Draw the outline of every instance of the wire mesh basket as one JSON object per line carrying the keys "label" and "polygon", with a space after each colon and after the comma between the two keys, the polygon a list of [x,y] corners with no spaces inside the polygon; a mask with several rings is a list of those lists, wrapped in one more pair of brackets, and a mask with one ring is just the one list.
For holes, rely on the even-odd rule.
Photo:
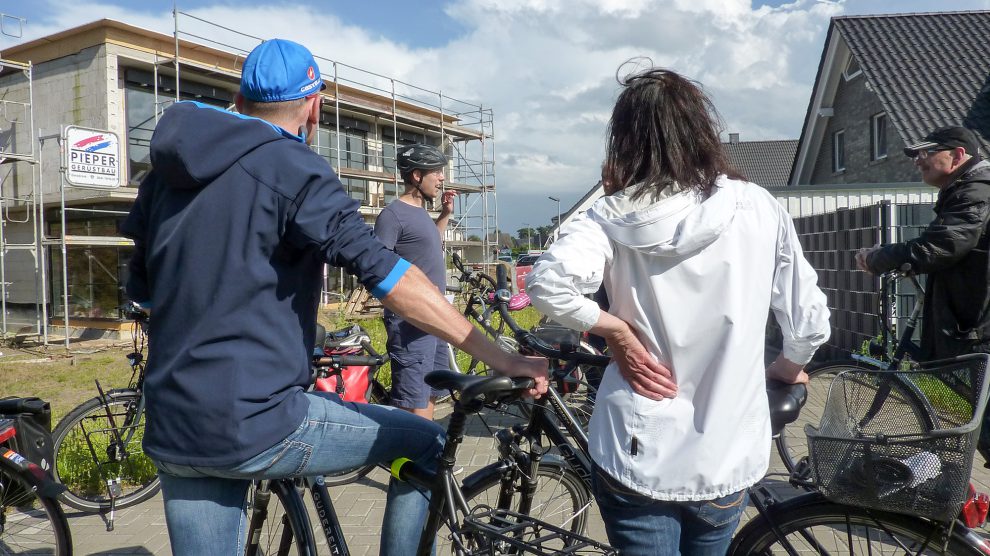
{"label": "wire mesh basket", "polygon": [[507,554],[558,555],[597,555],[618,556],[618,550],[599,542],[582,536],[562,528],[513,511],[480,507],[474,512],[465,518],[463,530],[469,534],[475,532],[475,548],[466,553],[471,556]]}
{"label": "wire mesh basket", "polygon": [[819,489],[825,497],[838,503],[910,514],[947,522],[956,519],[966,498],[974,453],[987,400],[988,387],[986,373],[989,355],[976,354],[928,363],[908,371],[855,370],[839,373],[831,384],[819,427],[806,426],[811,470]]}

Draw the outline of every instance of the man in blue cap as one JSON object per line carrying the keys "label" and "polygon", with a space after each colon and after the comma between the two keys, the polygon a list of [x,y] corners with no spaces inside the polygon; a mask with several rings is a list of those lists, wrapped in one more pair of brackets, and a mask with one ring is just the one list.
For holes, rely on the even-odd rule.
{"label": "man in blue cap", "polygon": [[[127,294],[153,312],[146,389],[148,419],[143,448],[159,468],[169,533],[174,554],[237,554],[243,550],[246,496],[251,479],[318,475],[403,457],[431,463],[442,445],[443,430],[429,421],[395,408],[347,403],[332,394],[307,393],[323,263],[345,267],[390,309],[422,329],[451,342],[507,374],[537,378],[537,391],[546,391],[546,361],[503,353],[458,313],[419,270],[383,246],[358,214],[358,203],[347,195],[328,163],[307,147],[319,123],[322,82],[317,64],[305,47],[287,40],[269,40],[256,47],[245,60],[236,114],[194,102],[179,102],[165,112],[151,140],[152,173],[142,182],[136,202],[120,230],[135,242]],[[424,497],[407,484],[391,481],[380,546],[383,554],[412,553],[428,507]]]}

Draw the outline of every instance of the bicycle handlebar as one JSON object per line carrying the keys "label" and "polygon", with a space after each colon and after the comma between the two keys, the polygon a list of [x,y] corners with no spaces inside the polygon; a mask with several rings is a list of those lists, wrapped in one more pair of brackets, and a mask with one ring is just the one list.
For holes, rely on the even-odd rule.
{"label": "bicycle handlebar", "polygon": [[599,367],[606,367],[612,359],[608,356],[578,352],[573,345],[563,344],[560,348],[556,348],[546,342],[530,331],[522,329],[515,321],[508,310],[508,301],[512,297],[507,288],[507,280],[506,271],[504,265],[498,265],[496,269],[496,283],[497,289],[494,296],[494,303],[503,321],[510,329],[519,343],[535,352],[548,358],[584,365]]}
{"label": "bicycle handlebar", "polygon": [[376,367],[384,364],[386,358],[380,355],[374,356],[352,355],[324,355],[326,356],[314,357],[313,364],[318,367],[333,367],[366,366]]}

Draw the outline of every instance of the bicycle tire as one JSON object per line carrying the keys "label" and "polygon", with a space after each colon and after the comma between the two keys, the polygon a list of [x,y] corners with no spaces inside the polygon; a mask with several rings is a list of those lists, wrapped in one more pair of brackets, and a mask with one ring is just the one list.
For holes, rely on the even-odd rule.
{"label": "bicycle tire", "polygon": [[[288,556],[292,554],[299,556],[316,556],[317,550],[308,515],[307,509],[301,495],[291,480],[273,480],[269,483],[269,491],[272,495],[267,506],[267,515],[259,531],[248,531],[248,545],[253,538],[258,538],[256,556]],[[248,498],[248,524],[253,516],[255,497],[257,493],[257,483],[253,483]],[[300,542],[301,538],[309,541]]]}
{"label": "bicycle tire", "polygon": [[[356,481],[364,477],[376,467],[376,464],[368,464],[337,472],[324,475],[324,481],[328,487],[345,485]],[[369,397],[369,403],[380,405],[389,405],[389,396],[387,391],[376,381],[371,384],[371,391]]]}
{"label": "bicycle tire", "polygon": [[[66,486],[67,490],[60,495],[60,501],[73,508],[85,512],[101,512],[110,509],[110,498],[106,491],[106,477],[116,475],[121,479],[122,494],[116,498],[116,509],[123,509],[152,498],[160,489],[156,468],[141,446],[145,423],[143,415],[139,416],[133,435],[127,449],[127,456],[120,460],[110,454],[111,439],[114,439],[104,405],[98,397],[80,404],[61,420],[52,433],[55,464],[52,469],[55,479]],[[140,403],[140,394],[132,389],[107,391],[108,405],[118,429],[123,435],[128,427],[124,422],[130,411]],[[86,441],[87,435],[94,446],[95,457]],[[106,467],[106,473],[101,473],[100,464]]]}
{"label": "bicycle tire", "polygon": [[50,554],[56,556],[70,556],[72,552],[71,533],[64,513],[56,499],[40,496],[42,481],[31,475],[20,470],[3,458],[0,458],[0,556],[22,554]]}
{"label": "bicycle tire", "polygon": [[[826,362],[809,371],[808,398],[801,411],[800,420],[785,427],[775,440],[777,450],[783,464],[789,472],[793,472],[802,458],[808,454],[807,442],[804,432],[803,423],[819,424],[830,384],[837,374],[844,371],[869,370],[877,370],[872,366],[849,358],[848,360]],[[920,399],[913,384],[905,383],[897,379],[897,375],[891,375],[896,379],[892,384],[892,394],[911,401],[904,404],[905,408],[910,408],[910,412],[905,412],[902,419],[909,419],[925,430],[931,430],[934,426],[931,416],[923,410],[927,403]]]}
{"label": "bicycle tire", "polygon": [[[537,472],[537,489],[528,515],[532,517],[566,529],[573,533],[582,534],[586,527],[592,498],[586,484],[574,470],[564,462],[548,456],[542,460]],[[463,493],[471,509],[479,505],[498,508],[498,497],[503,473],[500,469],[502,462],[496,462],[464,478]],[[521,497],[521,474],[519,481],[515,486],[509,508],[502,508],[517,511]]]}
{"label": "bicycle tire", "polygon": [[877,511],[831,503],[817,493],[811,493],[768,507],[767,516],[756,516],[738,531],[728,552],[729,556],[788,554],[787,550],[774,530],[774,526],[799,554],[807,553],[836,555],[848,554],[935,554],[953,556],[971,556],[984,553],[978,549],[970,531],[960,524],[956,524],[948,538],[947,550],[943,551],[944,529],[935,523],[915,516]]}

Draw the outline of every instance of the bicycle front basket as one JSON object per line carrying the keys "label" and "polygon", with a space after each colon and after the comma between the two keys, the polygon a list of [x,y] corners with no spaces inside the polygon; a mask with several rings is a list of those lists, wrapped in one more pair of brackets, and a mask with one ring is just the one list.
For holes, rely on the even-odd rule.
{"label": "bicycle front basket", "polygon": [[909,371],[852,370],[839,373],[831,384],[819,427],[806,426],[812,475],[823,495],[838,503],[917,515],[948,523],[956,518],[966,498],[974,453],[987,400],[988,384],[985,376],[990,355],[974,354],[928,363]]}

